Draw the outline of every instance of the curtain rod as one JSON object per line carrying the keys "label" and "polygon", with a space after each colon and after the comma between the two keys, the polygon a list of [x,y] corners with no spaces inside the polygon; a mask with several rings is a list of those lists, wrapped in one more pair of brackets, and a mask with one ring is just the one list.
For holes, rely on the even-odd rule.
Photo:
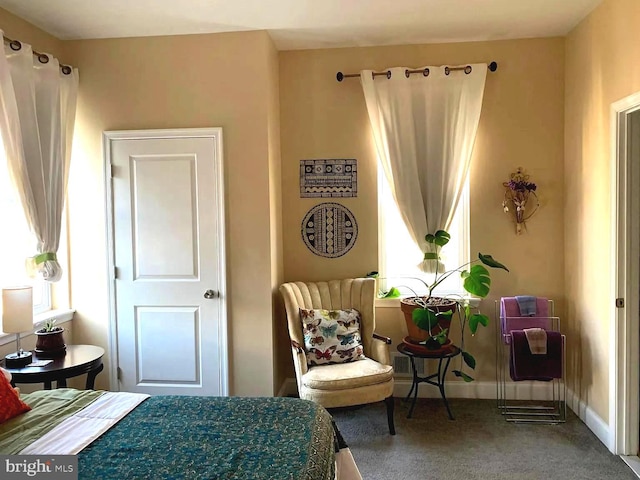
{"label": "curtain rod", "polygon": [[[472,68],[469,64],[463,67],[445,67],[445,74],[448,75],[451,71],[462,70],[467,74],[471,73]],[[341,72],[337,72],[336,77],[337,81],[341,83],[344,78],[351,78],[360,77],[360,73],[350,74],[344,74]],[[410,74],[422,73],[425,77],[429,75],[429,68],[424,69],[410,70],[409,69],[405,70],[405,76],[408,78]],[[372,72],[373,77],[385,75],[389,80],[391,77],[391,71],[387,70],[386,72]],[[497,70],[498,66],[497,62],[493,61],[488,65],[488,70],[494,72]]]}
{"label": "curtain rod", "polygon": [[[18,51],[22,49],[22,44],[20,41],[12,39],[8,37],[3,35],[3,41],[8,44],[10,48],[14,51]],[[41,63],[45,64],[49,62],[49,58],[46,54],[35,51],[37,50],[32,50],[33,55],[36,56]],[[72,73],[72,67],[68,65],[60,64],[60,68],[63,74],[68,75]]]}

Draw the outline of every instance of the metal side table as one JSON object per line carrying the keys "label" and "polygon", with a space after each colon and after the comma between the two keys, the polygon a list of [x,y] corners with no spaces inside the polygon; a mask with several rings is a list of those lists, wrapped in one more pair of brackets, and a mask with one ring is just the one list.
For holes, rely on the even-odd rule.
{"label": "metal side table", "polygon": [[[426,351],[420,352],[407,346],[404,342],[397,346],[398,352],[409,357],[413,376],[411,388],[405,400],[406,402],[413,395],[413,397],[407,418],[411,418],[414,410],[418,391],[418,385],[421,383],[427,383],[438,387],[448,413],[449,419],[454,420],[445,393],[445,378],[451,359],[461,353],[461,349],[452,344],[447,348],[436,351]],[[414,358],[425,359],[438,359],[438,368],[436,373],[422,377],[418,376]]]}

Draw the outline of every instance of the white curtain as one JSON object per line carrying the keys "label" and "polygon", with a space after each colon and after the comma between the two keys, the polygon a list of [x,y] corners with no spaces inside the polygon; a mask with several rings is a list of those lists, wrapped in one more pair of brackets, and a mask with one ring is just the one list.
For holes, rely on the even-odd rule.
{"label": "white curtain", "polygon": [[62,214],[67,183],[75,118],[78,83],[78,69],[71,69],[67,75],[61,71],[58,60],[47,54],[48,62],[44,63],[40,57],[34,55],[30,45],[22,43],[18,51],[5,44],[5,55],[0,55],[0,128],[11,177],[17,189],[27,221],[36,238],[35,253],[30,263],[47,281],[55,282],[61,278],[62,270],[57,260]]}
{"label": "white curtain", "polygon": [[487,69],[487,64],[472,64],[470,74],[460,70],[450,70],[448,76],[444,67],[427,67],[430,75],[412,74],[407,77],[405,67],[390,68],[391,78],[383,75],[374,77],[371,70],[360,71],[360,75],[371,126],[380,160],[400,212],[411,236],[424,253],[429,250],[424,239],[426,234],[449,228],[462,193],[469,166],[480,115]]}

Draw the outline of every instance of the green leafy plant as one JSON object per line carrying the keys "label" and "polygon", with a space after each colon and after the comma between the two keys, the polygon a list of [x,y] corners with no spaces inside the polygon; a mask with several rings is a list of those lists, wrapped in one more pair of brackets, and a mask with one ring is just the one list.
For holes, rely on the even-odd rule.
{"label": "green leafy plant", "polygon": [[57,331],[62,330],[61,327],[55,325],[56,321],[56,319],[48,319],[43,323],[37,331],[37,333],[42,333],[53,332]]}
{"label": "green leafy plant", "polygon": [[454,306],[450,309],[435,308],[446,303],[442,298],[433,296],[434,290],[444,281],[453,274],[459,273],[463,280],[463,289],[472,295],[483,298],[487,296],[490,291],[491,282],[490,273],[486,267],[502,269],[508,272],[508,268],[496,260],[490,255],[479,253],[477,258],[454,269],[446,271],[442,267],[441,250],[450,240],[450,234],[442,229],[433,234],[425,235],[425,240],[430,247],[429,251],[424,253],[424,261],[435,265],[433,281],[429,283],[421,278],[416,278],[426,286],[427,294],[421,297],[412,290],[415,296],[407,299],[417,306],[411,313],[413,322],[418,328],[428,333],[428,338],[422,343],[428,348],[436,349],[445,344],[448,336],[448,327],[440,328],[441,323],[449,325],[453,316],[457,314],[461,329],[461,342],[460,346],[462,359],[460,369],[454,370],[454,374],[467,382],[473,381],[472,377],[462,371],[462,361],[473,370],[476,365],[476,360],[465,348],[465,333],[467,326],[472,335],[476,334],[479,326],[487,326],[489,322],[489,317],[481,313],[478,307],[471,306],[469,299],[461,296],[457,298],[447,298]]}
{"label": "green leafy plant", "polygon": [[[401,293],[398,288],[392,286],[387,290],[381,290],[377,292],[378,298],[397,298],[401,296]],[[366,274],[366,277],[375,278],[379,278],[379,274],[377,271],[373,271]]]}

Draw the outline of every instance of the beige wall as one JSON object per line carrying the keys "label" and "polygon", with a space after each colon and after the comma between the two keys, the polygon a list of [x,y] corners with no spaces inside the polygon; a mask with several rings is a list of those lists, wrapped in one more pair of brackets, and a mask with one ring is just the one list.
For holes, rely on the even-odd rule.
{"label": "beige wall", "polygon": [[[483,106],[470,176],[471,194],[471,253],[489,253],[510,267],[512,273],[494,272],[492,295],[482,303],[482,310],[493,317],[494,299],[504,295],[529,294],[555,298],[562,310],[564,295],[563,217],[564,40],[559,38],[508,41],[280,52],[280,82],[282,161],[284,268],[284,280],[315,280],[359,276],[377,268],[377,216],[376,159],[361,87],[357,78],[337,83],[336,72],[353,73],[365,68],[380,69],[391,66],[419,66],[498,61],[498,71],[487,75]],[[300,223],[306,212],[321,200],[299,198],[299,160],[314,158],[356,158],[358,162],[358,198],[334,199],[350,208],[358,222],[359,234],[355,246],[344,256],[332,259],[315,256],[305,246],[300,235]],[[503,183],[518,166],[524,167],[538,185],[541,209],[528,223],[529,233],[516,237],[511,218],[502,211]],[[495,378],[493,329],[470,339],[468,347],[479,361],[475,379],[491,381]],[[399,309],[378,308],[378,332],[392,336],[397,344],[406,333]]]}
{"label": "beige wall", "polygon": [[575,383],[571,386],[585,404],[594,410],[603,420],[608,421],[609,405],[609,376],[610,360],[615,353],[609,350],[613,301],[610,288],[614,280],[614,267],[610,263],[612,245],[610,236],[611,218],[611,203],[610,104],[640,90],[640,3],[636,0],[606,0],[572,31],[566,39],[565,180],[565,278],[568,316],[570,322],[569,349],[569,367],[577,373]]}
{"label": "beige wall", "polygon": [[[70,212],[72,305],[77,309],[75,341],[108,346],[105,244],[104,184],[100,135],[103,130],[220,126],[224,128],[227,205],[231,387],[234,394],[271,394],[292,372],[277,285],[284,280],[310,280],[356,276],[377,268],[376,159],[358,80],[335,81],[335,73],[399,65],[413,66],[498,61],[498,72],[488,74],[482,115],[471,173],[471,252],[487,251],[511,267],[511,274],[495,273],[492,296],[481,305],[491,315],[495,297],[523,293],[554,297],[568,320],[570,388],[603,419],[608,420],[609,344],[612,270],[610,264],[610,165],[609,104],[640,90],[640,33],[640,3],[635,0],[607,0],[565,38],[471,43],[280,52],[280,57],[264,32],[173,37],[63,42],[0,9],[0,26],[6,33],[79,67],[81,82],[75,151],[70,180]],[[300,219],[318,201],[299,198],[298,161],[307,158],[357,158],[359,163],[359,197],[339,200],[355,213],[360,231],[356,245],[344,258],[326,259],[311,255],[300,238]],[[502,182],[519,165],[525,167],[539,187],[541,210],[529,223],[529,233],[516,238],[510,220],[501,210]],[[484,332],[469,346],[479,359],[479,379],[492,379],[491,334]],[[378,308],[379,331],[399,341],[404,332],[398,311]],[[261,357],[269,338],[277,344],[279,353],[268,363]],[[98,377],[98,387],[107,388],[108,369]],[[254,341],[256,329],[271,329],[271,334]],[[273,326],[265,320],[275,311]]]}
{"label": "beige wall", "polygon": [[28,43],[32,45],[33,49],[45,53],[51,53],[63,61],[67,61],[63,53],[63,48],[64,42],[49,34],[39,29],[22,19],[0,8],[0,27],[6,36],[10,38]]}
{"label": "beige wall", "polygon": [[[549,296],[559,301],[559,311],[568,321],[570,388],[603,419],[608,420],[609,345],[612,268],[610,264],[610,104],[640,90],[640,3],[636,0],[607,0],[565,38],[470,43],[280,52],[279,56],[264,32],[174,37],[62,42],[1,9],[0,26],[7,35],[30,43],[79,67],[81,82],[75,151],[70,183],[72,305],[77,309],[75,341],[108,346],[105,244],[104,186],[100,137],[103,130],[219,126],[224,128],[226,181],[232,393],[239,394],[271,394],[292,372],[277,285],[284,280],[311,280],[356,276],[377,268],[376,166],[360,85],[357,80],[335,81],[335,73],[400,65],[414,66],[498,61],[498,72],[488,74],[482,115],[471,173],[471,252],[488,252],[511,267],[511,274],[495,273],[492,296],[483,302],[482,309],[491,315],[495,297],[524,293]],[[359,163],[358,198],[338,200],[355,213],[360,231],[356,245],[346,256],[328,260],[309,253],[300,237],[300,219],[318,201],[299,198],[298,163],[304,158],[357,158]],[[525,167],[539,187],[541,210],[529,223],[529,233],[516,238],[509,218],[501,211],[502,183],[517,166]],[[479,379],[492,379],[492,335],[484,332],[469,345],[479,361]],[[404,332],[398,311],[378,308],[379,331],[399,341]],[[269,363],[262,356],[271,337],[280,351]],[[108,369],[98,377],[98,387],[107,387]],[[271,330],[254,342],[256,328]],[[275,312],[273,326],[265,319]]]}
{"label": "beige wall", "polygon": [[[270,169],[278,167],[278,144],[270,140],[269,122],[275,118],[274,107],[273,45],[265,31],[227,34],[75,41],[65,44],[70,59],[80,70],[80,82],[76,137],[69,184],[72,300],[75,309],[76,341],[109,347],[109,331],[105,231],[105,194],[101,134],[107,130],[218,127],[223,128],[226,208],[228,314],[230,365],[230,392],[236,395],[271,395],[274,390],[274,365],[264,359],[264,353],[272,350],[272,318],[274,280],[272,269],[272,230],[277,224],[273,219]],[[109,372],[105,371],[97,386],[104,389]],[[278,135],[272,126],[271,137]]]}
{"label": "beige wall", "polygon": [[[271,42],[268,50],[267,63],[269,86],[268,133],[269,149],[269,183],[271,222],[270,237],[271,259],[271,284],[273,300],[273,306],[271,319],[273,323],[273,346],[285,342],[288,337],[286,325],[280,321],[283,317],[283,305],[279,296],[278,287],[283,281],[282,211],[282,205],[280,135],[279,74],[279,65],[278,52]],[[288,373],[286,368],[277,368],[284,363],[278,360],[288,354],[288,349],[284,350],[273,347],[275,351],[271,359],[274,370],[274,392],[278,393]]]}
{"label": "beige wall", "polygon": [[[77,310],[75,341],[109,346],[103,167],[101,135],[104,130],[218,126],[224,127],[227,224],[231,392],[239,395],[270,394],[293,373],[277,284],[289,280],[308,280],[357,276],[377,268],[377,207],[375,154],[358,80],[336,82],[335,73],[399,65],[413,66],[498,61],[499,71],[488,74],[483,109],[471,173],[471,252],[489,252],[512,268],[511,274],[495,273],[492,296],[483,302],[482,309],[492,315],[495,297],[524,293],[554,297],[564,304],[562,235],[563,169],[564,40],[560,38],[493,42],[280,52],[278,56],[264,31],[226,34],[64,42],[62,52],[81,72],[76,141],[69,188],[72,304]],[[326,260],[309,253],[300,237],[300,223],[305,212],[319,201],[299,198],[298,167],[300,158],[357,158],[359,163],[358,198],[340,199],[355,215],[359,223],[359,239],[347,256]],[[511,220],[500,208],[503,192],[501,184],[517,166],[525,167],[539,187],[541,210],[529,223],[529,233],[516,238]],[[468,345],[480,362],[476,378],[492,380],[492,332],[484,332]],[[379,331],[399,341],[404,333],[398,310],[379,308]],[[270,341],[276,342],[278,354],[266,363],[263,357]],[[23,22],[12,18],[8,23],[22,36]],[[98,387],[107,387],[108,370],[99,377]]]}

